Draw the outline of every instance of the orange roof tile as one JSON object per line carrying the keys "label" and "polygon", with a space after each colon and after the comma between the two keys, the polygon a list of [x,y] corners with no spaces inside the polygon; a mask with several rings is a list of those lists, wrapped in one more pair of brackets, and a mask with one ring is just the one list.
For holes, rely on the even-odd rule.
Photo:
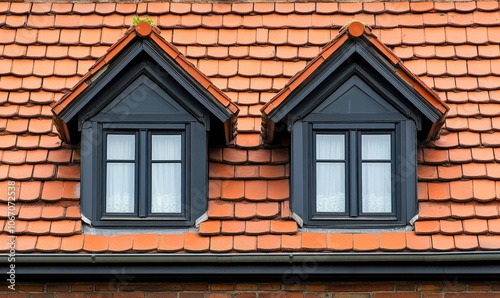
{"label": "orange roof tile", "polygon": [[[348,252],[498,250],[499,212],[500,170],[496,163],[500,162],[500,118],[498,81],[500,65],[500,27],[497,2],[476,2],[260,3],[216,4],[166,3],[152,2],[136,4],[94,3],[7,3],[0,7],[0,23],[6,23],[0,30],[0,135],[0,191],[6,190],[6,179],[15,179],[18,190],[18,251],[23,252],[82,252],[177,252],[244,253],[262,251],[325,251]],[[79,153],[77,148],[62,142],[51,122],[51,104],[59,111],[86,87],[84,75],[93,73],[114,57],[127,42],[141,34],[150,37],[205,87],[235,114],[240,109],[235,147],[210,148],[208,220],[202,223],[198,231],[184,234],[99,236],[82,234],[79,201]],[[260,143],[261,108],[279,104],[279,99],[296,86],[300,79],[320,64],[318,54],[327,59],[344,39],[363,33],[379,52],[402,71],[398,72],[443,113],[447,110],[437,99],[437,93],[450,109],[438,139],[426,144],[419,154],[418,179],[419,216],[414,231],[360,235],[351,233],[303,232],[291,218],[289,185],[289,139],[268,146]],[[145,27],[128,28],[132,14],[149,14],[162,31]],[[353,24],[332,42],[341,27],[354,17],[373,27],[371,31]],[[419,87],[425,84],[434,90]]]}

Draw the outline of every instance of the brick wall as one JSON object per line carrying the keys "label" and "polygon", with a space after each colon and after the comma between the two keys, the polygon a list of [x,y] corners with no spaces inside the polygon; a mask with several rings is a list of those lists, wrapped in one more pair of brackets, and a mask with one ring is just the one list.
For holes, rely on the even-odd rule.
{"label": "brick wall", "polygon": [[267,283],[186,283],[156,282],[138,282],[113,279],[107,282],[91,283],[19,283],[16,288],[16,292],[8,291],[5,283],[0,289],[0,297],[19,298],[29,297],[74,298],[103,298],[107,297],[118,298],[126,297],[139,298],[259,298],[388,298],[451,298],[458,297],[469,298],[500,297],[500,282],[470,281],[462,281],[455,279],[444,279],[439,281],[425,282],[398,281],[394,282],[308,282],[297,284]]}

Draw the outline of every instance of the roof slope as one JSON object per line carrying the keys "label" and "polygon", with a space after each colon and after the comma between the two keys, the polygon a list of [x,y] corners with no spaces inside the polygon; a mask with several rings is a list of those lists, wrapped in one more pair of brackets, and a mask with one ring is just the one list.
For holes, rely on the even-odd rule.
{"label": "roof slope", "polygon": [[[425,251],[500,250],[500,244],[500,165],[500,47],[499,2],[483,2],[259,3],[218,4],[200,3],[36,3],[0,2],[0,193],[7,193],[8,181],[16,181],[18,252],[140,252],[145,251],[178,252],[333,251]],[[239,109],[236,148],[210,148],[209,220],[201,225],[200,232],[170,235],[122,235],[110,236],[82,235],[79,210],[79,152],[77,148],[62,144],[52,123],[50,105],[60,99],[129,28],[135,14],[149,15],[161,30],[161,35],[213,82]],[[372,32],[402,60],[405,66],[443,99],[450,108],[439,138],[419,151],[419,217],[415,231],[373,234],[299,232],[290,216],[288,198],[289,161],[286,141],[271,148],[260,147],[261,108],[283,88],[291,78],[319,54],[323,46],[337,36],[339,29],[352,19],[361,20],[373,28]],[[8,233],[6,198],[2,195],[0,249],[5,253]]]}

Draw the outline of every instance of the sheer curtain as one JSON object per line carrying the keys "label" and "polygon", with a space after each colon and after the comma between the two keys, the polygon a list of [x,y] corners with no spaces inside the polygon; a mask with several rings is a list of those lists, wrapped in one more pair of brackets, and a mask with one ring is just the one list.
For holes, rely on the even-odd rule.
{"label": "sheer curtain", "polygon": [[387,134],[385,135],[362,135],[362,213],[390,213],[392,210],[392,193],[391,170],[391,136]]}
{"label": "sheer curtain", "polygon": [[134,213],[135,159],[135,135],[111,134],[107,136],[107,153],[106,176],[106,213]]}
{"label": "sheer curtain", "polygon": [[152,135],[152,166],[151,170],[152,178],[152,198],[151,213],[180,213],[182,210],[181,201],[181,178],[182,172],[181,168],[182,148],[180,135]]}
{"label": "sheer curtain", "polygon": [[316,208],[317,212],[346,212],[345,199],[345,135],[330,135],[318,134],[316,138]]}

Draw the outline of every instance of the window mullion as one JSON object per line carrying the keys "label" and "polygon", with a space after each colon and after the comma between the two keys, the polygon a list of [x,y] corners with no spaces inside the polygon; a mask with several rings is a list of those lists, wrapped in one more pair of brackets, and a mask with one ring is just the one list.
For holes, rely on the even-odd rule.
{"label": "window mullion", "polygon": [[349,202],[349,217],[357,217],[359,213],[358,208],[358,194],[359,190],[357,180],[358,182],[358,168],[359,166],[358,161],[357,138],[358,138],[357,131],[349,131],[348,153],[348,157],[349,177],[347,180],[349,192],[348,198]]}
{"label": "window mullion", "polygon": [[148,195],[148,189],[149,184],[147,183],[148,179],[148,168],[149,162],[148,145],[147,130],[139,130],[139,149],[138,156],[136,160],[138,164],[139,172],[139,178],[138,176],[139,183],[138,208],[138,215],[141,219],[147,217]]}

